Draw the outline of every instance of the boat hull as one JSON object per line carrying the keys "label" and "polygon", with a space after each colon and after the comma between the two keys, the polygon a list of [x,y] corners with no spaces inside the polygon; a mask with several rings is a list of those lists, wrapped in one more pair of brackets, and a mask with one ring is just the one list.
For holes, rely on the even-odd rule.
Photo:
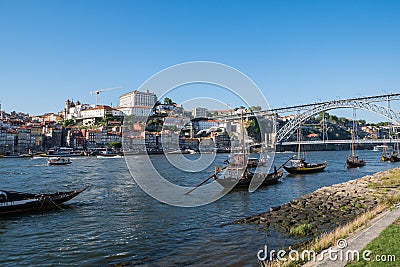
{"label": "boat hull", "polygon": [[327,165],[325,161],[324,163],[320,164],[316,164],[316,166],[304,167],[292,167],[284,166],[284,168],[288,173],[295,174],[305,174],[321,172],[325,169]]}
{"label": "boat hull", "polygon": [[[244,177],[238,180],[234,178],[221,178],[215,180],[224,187],[227,188],[233,188],[231,187],[237,188],[241,188],[248,187],[252,181],[253,175],[249,175],[246,177]],[[272,184],[277,183],[279,179],[283,176],[283,170],[280,170],[279,172],[273,173],[268,174],[261,185],[264,186]]]}
{"label": "boat hull", "polygon": [[50,162],[47,164],[52,165],[54,166],[55,165],[68,165],[72,163],[73,162]]}
{"label": "boat hull", "polygon": [[364,160],[354,161],[348,161],[350,160],[346,161],[347,168],[356,168],[361,167],[365,165],[365,161]]}
{"label": "boat hull", "polygon": [[400,156],[396,155],[392,155],[389,160],[392,162],[400,162]]}
{"label": "boat hull", "polygon": [[87,187],[79,190],[64,192],[59,192],[52,194],[29,194],[13,192],[5,191],[0,191],[0,195],[3,197],[0,200],[0,215],[4,215],[26,213],[37,211],[45,210],[55,208],[59,205],[70,200],[78,195],[87,189]]}

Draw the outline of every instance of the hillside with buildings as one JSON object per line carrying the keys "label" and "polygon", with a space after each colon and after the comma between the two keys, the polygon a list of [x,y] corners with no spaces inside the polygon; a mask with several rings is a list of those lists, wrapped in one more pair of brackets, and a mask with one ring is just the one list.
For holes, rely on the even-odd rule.
{"label": "hillside with buildings", "polygon": [[[125,119],[130,121],[129,128],[125,124],[124,149],[128,151],[144,150],[151,151],[186,149],[198,150],[200,142],[210,148],[225,151],[231,147],[231,140],[237,139],[234,133],[241,132],[240,123],[215,119],[216,116],[233,115],[260,109],[256,106],[246,110],[244,107],[225,110],[209,110],[204,107],[197,107],[192,110],[185,110],[183,106],[174,103],[172,99],[166,98],[161,102],[153,92],[148,91],[142,92],[135,90],[120,96],[120,104],[115,107],[104,105],[93,106],[76,101],[65,100],[63,109],[56,113],[48,113],[34,117],[24,113],[0,111],[0,154],[29,153],[38,153],[52,148],[67,147],[77,150],[85,151],[98,148],[110,148],[112,144],[121,144]],[[344,140],[349,139],[353,128],[353,120],[324,113],[313,117],[305,122],[301,127],[301,140]],[[360,119],[355,125],[356,134],[358,139],[384,139],[397,137],[398,129],[386,123],[369,124]],[[249,118],[245,123],[249,136],[255,142],[260,141],[258,121]],[[278,129],[294,117],[293,116],[278,117]],[[296,134],[292,134],[287,140],[292,141],[297,140]]]}

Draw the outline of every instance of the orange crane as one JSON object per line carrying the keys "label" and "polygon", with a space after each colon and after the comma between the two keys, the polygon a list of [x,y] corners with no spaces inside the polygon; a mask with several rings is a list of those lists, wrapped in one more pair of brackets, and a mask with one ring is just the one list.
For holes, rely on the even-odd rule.
{"label": "orange crane", "polygon": [[123,88],[121,87],[115,87],[111,88],[106,88],[93,91],[90,92],[91,95],[96,94],[96,105],[95,107],[99,106],[98,105],[98,99],[99,95],[101,92],[113,90]]}

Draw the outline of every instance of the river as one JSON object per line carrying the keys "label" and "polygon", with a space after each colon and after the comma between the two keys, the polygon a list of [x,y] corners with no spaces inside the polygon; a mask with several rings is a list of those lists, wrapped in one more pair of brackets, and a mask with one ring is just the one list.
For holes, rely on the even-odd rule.
{"label": "river", "polygon": [[[398,166],[398,163],[380,162],[380,152],[368,151],[359,151],[359,156],[366,159],[367,164],[364,168],[347,170],[345,166],[346,151],[321,151],[307,153],[306,157],[309,162],[328,161],[328,166],[325,172],[300,176],[293,176],[285,174],[280,183],[260,188],[254,193],[241,190],[231,192],[214,203],[194,208],[185,208],[175,207],[160,203],[144,193],[131,177],[123,158],[108,158],[82,157],[72,158],[73,164],[65,166],[47,166],[45,158],[21,159],[0,159],[0,189],[27,192],[49,192],[73,190],[90,183],[90,188],[64,206],[64,210],[57,209],[39,213],[10,216],[0,219],[0,266],[104,266],[109,264],[128,263],[132,265],[141,265],[182,266],[186,265],[207,266],[222,266],[235,263],[239,266],[258,266],[256,253],[266,245],[271,248],[278,248],[293,244],[296,241],[281,237],[277,234],[264,232],[256,225],[235,225],[221,226],[226,223],[268,210],[272,206],[276,206],[313,191],[321,187],[339,183]],[[172,181],[184,180],[184,184],[195,185],[210,173],[204,172],[186,174],[172,168],[168,170]],[[152,160],[168,169],[168,163],[162,155],[152,155]],[[278,166],[294,153],[277,153],[275,159]],[[216,161],[222,161],[227,155],[218,153]],[[144,172],[135,175],[146,175]]]}

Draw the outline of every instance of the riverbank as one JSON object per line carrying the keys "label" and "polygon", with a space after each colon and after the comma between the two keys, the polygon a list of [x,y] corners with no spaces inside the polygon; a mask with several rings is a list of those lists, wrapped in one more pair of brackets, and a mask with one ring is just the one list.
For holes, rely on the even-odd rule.
{"label": "riverbank", "polygon": [[239,224],[256,224],[261,226],[265,231],[275,231],[284,236],[292,237],[297,236],[299,243],[293,247],[299,247],[308,243],[307,247],[314,242],[314,248],[319,251],[331,246],[341,237],[334,236],[328,240],[317,239],[318,245],[315,239],[358,219],[359,221],[350,228],[343,232],[344,237],[364,224],[363,219],[368,220],[361,215],[369,213],[371,218],[389,206],[394,204],[400,202],[400,169],[396,168],[339,184],[321,188],[311,193],[289,202],[281,206],[270,208],[270,211],[249,217],[235,222]]}
{"label": "riverbank", "polygon": [[[346,143],[316,143],[310,144],[304,143],[306,144],[302,144],[302,150],[307,151],[340,151],[349,150],[350,144]],[[277,152],[281,152],[290,151],[295,152],[299,149],[297,144],[277,144],[276,146],[276,150]],[[357,150],[373,150],[373,148],[378,144],[364,144],[360,143],[362,144],[357,144]]]}

